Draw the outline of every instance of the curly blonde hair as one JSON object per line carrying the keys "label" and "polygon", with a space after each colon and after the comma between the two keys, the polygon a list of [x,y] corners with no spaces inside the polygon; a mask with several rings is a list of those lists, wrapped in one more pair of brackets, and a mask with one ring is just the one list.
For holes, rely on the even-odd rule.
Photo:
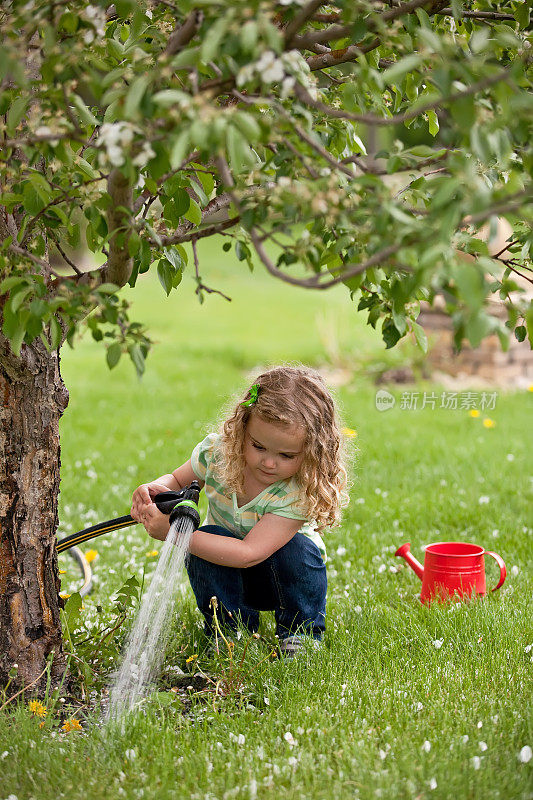
{"label": "curly blonde hair", "polygon": [[252,383],[258,385],[257,399],[251,406],[242,406],[243,402],[251,399],[250,389],[220,425],[221,445],[215,469],[221,483],[237,493],[243,493],[245,429],[252,414],[257,414],[264,421],[281,425],[296,425],[305,429],[305,454],[300,468],[294,477],[300,489],[298,509],[308,521],[314,521],[319,532],[339,524],[342,509],[348,502],[345,446],[334,401],[324,381],[318,372],[308,367],[277,366],[259,375]]}

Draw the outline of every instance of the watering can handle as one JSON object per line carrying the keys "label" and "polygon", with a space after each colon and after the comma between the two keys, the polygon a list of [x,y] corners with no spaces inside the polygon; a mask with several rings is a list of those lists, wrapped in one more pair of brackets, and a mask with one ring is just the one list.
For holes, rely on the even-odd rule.
{"label": "watering can handle", "polygon": [[500,569],[500,576],[498,584],[491,591],[495,591],[502,586],[506,578],[507,571],[506,570],[506,566],[502,558],[496,552],[490,551],[485,550],[485,554],[493,557],[497,563]]}

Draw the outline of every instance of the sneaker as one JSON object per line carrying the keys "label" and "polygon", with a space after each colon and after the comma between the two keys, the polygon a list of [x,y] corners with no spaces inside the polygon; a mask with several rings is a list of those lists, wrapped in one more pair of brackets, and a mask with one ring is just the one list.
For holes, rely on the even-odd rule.
{"label": "sneaker", "polygon": [[312,650],[316,650],[320,649],[322,643],[320,639],[316,639],[300,635],[290,635],[280,640],[279,648],[282,656],[287,659],[293,659],[302,649],[306,649],[307,644]]}

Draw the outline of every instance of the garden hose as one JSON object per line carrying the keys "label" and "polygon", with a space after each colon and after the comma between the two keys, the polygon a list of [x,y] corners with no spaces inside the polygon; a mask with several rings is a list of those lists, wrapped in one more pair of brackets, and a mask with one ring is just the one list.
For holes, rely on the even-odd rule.
{"label": "garden hose", "polygon": [[[89,563],[77,546],[86,541],[108,533],[137,523],[129,514],[120,517],[96,524],[65,537],[57,543],[57,554],[72,549],[71,555],[76,559],[83,575],[84,583],[79,592],[83,596],[92,590],[92,571]],[[170,491],[160,493],[154,497],[154,502],[162,513],[169,515],[171,524],[177,518],[187,516],[191,518],[197,528],[200,519],[197,505],[199,498],[200,487],[197,481],[193,481],[190,485],[185,487],[178,492]]]}

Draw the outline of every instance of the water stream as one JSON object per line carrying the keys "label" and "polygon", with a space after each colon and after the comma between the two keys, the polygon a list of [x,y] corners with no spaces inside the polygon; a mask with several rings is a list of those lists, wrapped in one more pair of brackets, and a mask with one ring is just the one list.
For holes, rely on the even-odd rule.
{"label": "water stream", "polygon": [[171,526],[161,551],[158,562],[147,589],[143,595],[139,611],[133,627],[130,633],[122,662],[113,680],[110,690],[107,718],[117,720],[131,711],[146,695],[151,685],[158,676],[169,637],[175,602],[180,591],[180,579],[194,526],[190,517],[184,516],[176,519]]}

